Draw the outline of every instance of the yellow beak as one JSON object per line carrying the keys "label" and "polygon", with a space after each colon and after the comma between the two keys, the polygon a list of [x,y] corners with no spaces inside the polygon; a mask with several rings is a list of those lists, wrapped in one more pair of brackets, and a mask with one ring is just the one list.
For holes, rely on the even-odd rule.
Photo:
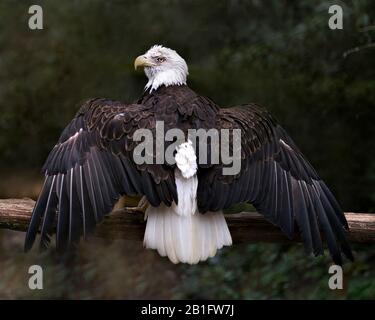
{"label": "yellow beak", "polygon": [[134,62],[134,67],[136,71],[138,67],[145,67],[154,65],[151,63],[153,62],[148,61],[148,59],[142,55],[136,58]]}

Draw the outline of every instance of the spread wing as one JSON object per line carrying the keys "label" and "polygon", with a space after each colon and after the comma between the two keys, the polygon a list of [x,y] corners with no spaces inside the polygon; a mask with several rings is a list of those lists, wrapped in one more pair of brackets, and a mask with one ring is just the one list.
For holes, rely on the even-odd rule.
{"label": "spread wing", "polygon": [[294,225],[296,221],[300,229],[307,253],[318,255],[323,253],[320,231],[323,233],[334,261],[340,265],[342,261],[340,248],[349,259],[354,259],[345,235],[345,230],[348,226],[344,215],[333,195],[281,126],[261,107],[252,104],[220,110],[216,128],[241,129],[241,172],[234,176],[222,176],[223,164],[214,165],[209,168],[199,168],[198,201],[200,211],[216,211],[240,202],[249,202],[270,221],[278,226],[291,238],[294,232]]}
{"label": "spread wing", "polygon": [[121,103],[103,99],[94,99],[85,103],[75,117],[62,133],[60,139],[49,155],[43,169],[45,176],[44,185],[33,211],[25,242],[25,250],[29,250],[34,243],[38,230],[41,234],[40,246],[44,248],[48,246],[55,224],[56,226],[56,244],[58,250],[66,248],[69,244],[78,242],[81,236],[85,237],[106,214],[110,213],[117,199],[122,195],[145,195],[150,203],[154,206],[158,206],[162,202],[169,206],[174,199],[177,203],[177,196],[173,170],[169,167],[162,165],[136,165],[132,159],[132,153],[136,145],[132,138],[134,131],[140,128],[155,129],[155,117],[151,108],[137,104],[125,105]]}

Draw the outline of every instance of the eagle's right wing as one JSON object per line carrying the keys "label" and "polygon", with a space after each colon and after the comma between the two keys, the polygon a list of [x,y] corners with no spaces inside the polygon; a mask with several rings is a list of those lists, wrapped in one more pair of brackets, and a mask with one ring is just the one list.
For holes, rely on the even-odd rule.
{"label": "eagle's right wing", "polygon": [[320,231],[323,233],[334,261],[338,264],[342,262],[340,248],[349,259],[353,259],[350,247],[346,238],[345,231],[348,227],[344,214],[331,192],[285,131],[270,115],[266,110],[254,104],[220,110],[217,123],[218,129],[241,129],[241,172],[234,176],[226,176],[222,174],[223,164],[213,165],[208,168],[200,168],[198,190],[198,204],[200,211],[217,211],[241,202],[249,202],[270,221],[278,226],[291,238],[294,233],[295,221],[298,225],[307,251],[316,255],[323,253]]}
{"label": "eagle's right wing", "polygon": [[84,104],[75,117],[62,133],[60,139],[49,155],[43,168],[45,176],[44,184],[34,209],[25,240],[25,250],[29,250],[32,246],[39,230],[41,234],[41,241],[40,245],[43,249],[48,246],[54,228],[56,224],[56,243],[57,249],[64,249],[72,243],[78,242],[81,236],[85,237],[106,214],[110,213],[117,199],[122,195],[146,195],[148,200],[153,206],[157,206],[163,201],[167,206],[178,199],[174,179],[174,171],[163,165],[152,164],[136,165],[133,160],[133,151],[137,143],[132,139],[135,131],[140,128],[155,129],[155,116],[151,109],[139,104],[125,105],[121,103],[103,99],[92,99]]}

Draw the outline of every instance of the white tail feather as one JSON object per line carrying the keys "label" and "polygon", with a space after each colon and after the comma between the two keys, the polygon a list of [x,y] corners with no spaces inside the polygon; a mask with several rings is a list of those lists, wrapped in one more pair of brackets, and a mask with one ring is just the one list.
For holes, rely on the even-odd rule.
{"label": "white tail feather", "polygon": [[158,207],[149,207],[147,210],[147,223],[144,240],[145,248],[156,249],[161,256],[166,256],[174,263],[180,262],[194,264],[214,256],[218,249],[232,244],[232,239],[222,212],[208,212],[204,214],[197,212],[192,215],[178,215],[172,208],[162,205]]}
{"label": "white tail feather", "polygon": [[179,170],[175,170],[175,181],[177,190],[178,200],[178,206],[173,201],[172,208],[176,214],[183,216],[191,215],[195,213],[197,209],[196,192],[197,194],[198,179],[196,175],[195,175],[188,179],[184,179]]}
{"label": "white tail feather", "polygon": [[[214,256],[218,249],[232,244],[231,236],[226,222],[222,212],[208,212],[202,215],[197,209],[197,203],[196,198],[198,182],[196,174],[196,166],[188,167],[179,166],[179,161],[183,161],[183,157],[176,157],[178,169],[175,172],[175,179],[178,197],[178,206],[174,202],[170,208],[162,204],[158,207],[149,206],[146,211],[147,223],[144,238],[144,244],[146,248],[156,249],[161,256],[167,256],[174,263],[180,262],[194,264]],[[189,154],[192,150],[191,143],[187,143],[184,147],[182,155],[187,154],[191,160],[195,155]],[[185,172],[189,172],[188,176]]]}

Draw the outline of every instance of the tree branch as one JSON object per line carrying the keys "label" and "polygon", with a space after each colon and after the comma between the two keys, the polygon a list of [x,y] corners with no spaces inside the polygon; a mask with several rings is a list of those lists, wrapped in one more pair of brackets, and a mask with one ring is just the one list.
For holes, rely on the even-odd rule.
{"label": "tree branch", "polygon": [[[258,213],[242,212],[244,213],[226,215],[226,219],[234,241],[235,243],[244,242],[286,242],[290,241],[286,237],[279,229],[268,222]],[[115,239],[142,240],[145,227],[145,222],[142,213],[128,212],[124,210],[117,210],[107,217],[96,229],[94,236],[110,238]],[[0,199],[0,228],[22,231],[26,231],[35,202],[30,199]],[[351,242],[368,243],[375,243],[375,214],[365,213],[345,213],[350,229],[348,234]],[[293,241],[301,241],[297,232]]]}
{"label": "tree branch", "polygon": [[360,46],[359,46],[349,49],[343,53],[343,57],[344,59],[348,56],[354,53],[367,49],[371,48],[375,48],[375,43],[368,43],[368,44]]}

